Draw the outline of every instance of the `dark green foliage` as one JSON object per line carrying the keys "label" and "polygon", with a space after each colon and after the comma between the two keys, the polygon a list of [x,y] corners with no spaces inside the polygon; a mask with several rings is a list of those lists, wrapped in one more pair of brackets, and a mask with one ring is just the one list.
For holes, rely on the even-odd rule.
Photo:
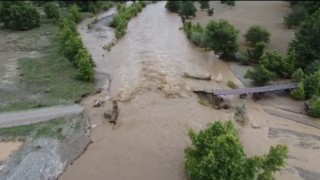
{"label": "dark green foliage", "polygon": [[244,36],[247,39],[245,40],[252,43],[252,46],[258,42],[263,42],[268,43],[270,40],[270,34],[266,29],[266,28],[256,25],[254,25],[249,28]]}
{"label": "dark green foliage", "polygon": [[299,1],[301,2],[298,4],[300,4],[306,8],[308,15],[309,16],[313,15],[313,13],[314,13],[320,9],[320,1],[301,1],[303,2]]}
{"label": "dark green foliage", "polygon": [[212,124],[209,124],[207,129],[200,131],[198,134],[191,130],[189,132],[189,136],[193,144],[185,149],[185,166],[188,174],[192,180],[226,179],[249,180],[254,180],[258,175],[261,179],[269,177],[273,178],[272,173],[278,171],[287,164],[285,162],[288,155],[288,148],[284,145],[278,145],[274,147],[271,147],[268,154],[261,156],[255,156],[250,158],[246,157],[243,146],[241,144],[236,129],[231,121],[224,123],[218,121]]}
{"label": "dark green foliage", "polygon": [[230,24],[225,20],[221,19],[218,21],[212,21],[212,20],[207,24],[206,29],[207,39],[207,44],[209,48],[215,52],[215,54],[220,55],[220,58],[224,59],[225,58],[233,58],[235,53],[238,51],[239,46],[238,39],[239,31],[237,30]]}
{"label": "dark green foliage", "polygon": [[210,9],[209,1],[199,1],[200,5],[200,9],[202,10],[206,9]]}
{"label": "dark green foliage", "polygon": [[319,96],[320,94],[320,70],[317,71],[317,72],[311,75],[305,77],[303,81],[304,88],[306,97],[308,99],[315,95],[315,96]]}
{"label": "dark green foliage", "polygon": [[195,12],[196,14],[197,10],[192,1],[181,1],[180,10],[180,14],[181,16],[185,16],[187,19],[190,15],[191,16],[195,17],[196,16]]}
{"label": "dark green foliage", "polygon": [[60,16],[59,9],[59,5],[57,3],[51,2],[47,2],[44,6],[44,12],[45,12],[47,17],[49,18],[53,18],[57,20],[59,20]]}
{"label": "dark green foliage", "polygon": [[82,48],[80,49],[79,49],[77,54],[76,57],[77,62],[78,66],[78,77],[82,80],[86,81],[91,82],[94,80],[94,68],[95,64],[94,64],[91,56],[87,50],[83,48]]}
{"label": "dark green foliage", "polygon": [[173,12],[178,13],[180,9],[180,1],[167,1],[166,6],[165,4],[165,8],[171,12]]}
{"label": "dark green foliage", "polygon": [[235,59],[240,62],[244,65],[249,65],[250,63],[250,58],[247,53],[239,51],[240,52],[235,53]]}
{"label": "dark green foliage", "polygon": [[272,50],[267,52],[261,57],[260,62],[261,66],[262,65],[268,70],[272,72],[274,72],[279,76],[285,78],[286,78],[290,77],[292,69],[291,67],[291,63],[289,61],[288,63],[288,58],[286,58],[280,53],[274,50]]}
{"label": "dark green foliage", "polygon": [[212,16],[214,13],[214,8],[209,8],[207,11],[208,16]]}
{"label": "dark green foliage", "polygon": [[314,61],[306,67],[304,72],[308,75],[312,74],[319,70],[320,68],[320,60],[316,60]]}
{"label": "dark green foliage", "polygon": [[304,73],[302,69],[300,68],[298,69],[292,74],[291,78],[293,82],[302,82],[302,81],[304,77]]}
{"label": "dark green foliage", "polygon": [[235,0],[228,0],[230,1],[226,1],[226,4],[230,6],[235,6]]}
{"label": "dark green foliage", "polygon": [[70,6],[69,11],[70,14],[75,23],[79,23],[81,20],[81,15],[79,11],[80,9],[76,4],[72,4],[74,5]]}
{"label": "dark green foliage", "polygon": [[312,97],[309,101],[309,105],[308,114],[313,117],[318,118],[320,117],[320,96],[312,96]]}
{"label": "dark green foliage", "polygon": [[299,88],[297,88],[292,91],[291,90],[291,95],[292,95],[294,99],[299,100],[304,100],[305,98],[305,94],[304,87],[303,83],[300,83],[298,87]]}
{"label": "dark green foliage", "polygon": [[290,41],[288,54],[293,57],[293,61],[294,67],[295,69],[300,68],[304,69],[314,61],[320,59],[320,40],[318,40],[320,36],[320,10],[318,10],[310,17],[304,21],[300,28],[295,34],[295,38],[291,42]]}
{"label": "dark green foliage", "polygon": [[61,49],[62,52],[65,57],[69,60],[71,64],[77,67],[78,63],[77,65],[76,57],[79,49],[83,48],[83,44],[80,36],[76,35],[72,34],[74,35],[69,36],[67,40],[64,43],[64,48]]}
{"label": "dark green foliage", "polygon": [[306,19],[308,15],[307,11],[305,7],[301,5],[296,5],[298,6],[294,6],[291,13],[284,17],[284,23],[287,27],[287,28],[291,29],[291,27],[296,26],[300,26],[301,23]]}
{"label": "dark green foliage", "polygon": [[257,42],[252,49],[248,49],[247,52],[247,56],[248,54],[249,59],[254,60],[252,61],[256,63],[259,62],[261,56],[263,55],[265,47],[265,43],[263,42]]}
{"label": "dark green foliage", "polygon": [[245,75],[245,78],[249,78],[253,80],[253,84],[256,86],[262,86],[266,85],[269,81],[274,79],[275,77],[276,79],[276,74],[273,72],[271,72],[264,67],[265,66],[259,65],[252,70],[248,70]]}
{"label": "dark green foliage", "polygon": [[33,5],[32,3],[25,1],[3,1],[1,2],[0,11],[0,21],[4,23],[4,26],[10,29],[15,30],[26,30],[31,29],[40,25],[40,15],[39,13]]}

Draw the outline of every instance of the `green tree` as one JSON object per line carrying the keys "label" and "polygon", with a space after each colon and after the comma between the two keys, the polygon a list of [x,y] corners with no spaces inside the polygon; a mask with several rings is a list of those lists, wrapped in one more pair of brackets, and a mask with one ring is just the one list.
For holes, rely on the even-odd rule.
{"label": "green tree", "polygon": [[239,31],[237,30],[230,24],[225,20],[221,19],[217,22],[212,20],[207,24],[206,28],[207,40],[207,44],[209,48],[215,52],[215,54],[221,55],[220,56],[220,58],[234,58],[235,53],[238,51],[239,47],[238,39]]}
{"label": "green tree", "polygon": [[179,12],[180,8],[180,1],[167,1],[165,7],[165,8],[171,12],[175,12],[175,13]]}
{"label": "green tree", "polygon": [[230,0],[226,1],[226,4],[230,6],[235,6],[235,0]]}
{"label": "green tree", "polygon": [[249,78],[253,80],[253,84],[256,86],[263,86],[267,84],[268,82],[276,77],[276,74],[273,72],[271,72],[264,67],[263,65],[260,65],[251,70],[250,69],[246,72],[245,77],[245,78]]}
{"label": "green tree", "polygon": [[60,16],[59,9],[59,5],[57,3],[51,2],[47,2],[44,6],[44,11],[47,17],[49,18],[53,18],[57,20],[59,20]]}
{"label": "green tree", "polygon": [[303,83],[300,83],[298,87],[299,88],[297,88],[292,91],[291,90],[291,95],[292,95],[294,99],[299,100],[304,100],[305,98],[305,94],[304,87]]}
{"label": "green tree", "polygon": [[293,82],[302,82],[304,77],[304,73],[302,69],[300,68],[298,69],[293,73],[291,77]]}
{"label": "green tree", "polygon": [[252,60],[254,60],[254,62],[259,62],[261,56],[263,55],[265,47],[265,43],[263,42],[259,42],[255,43],[255,44],[252,49],[248,49],[247,51],[248,57]]}
{"label": "green tree", "polygon": [[23,1],[3,1],[1,6],[0,13],[0,21],[3,22],[5,27],[14,30],[27,30],[31,29],[40,25],[40,15],[39,13],[31,2]]}
{"label": "green tree", "polygon": [[292,12],[288,14],[288,15],[284,17],[284,23],[287,27],[287,28],[291,29],[292,26],[300,26],[301,22],[302,22],[307,18],[308,14],[306,8],[302,5],[297,5],[293,7]]}
{"label": "green tree", "polygon": [[304,69],[310,64],[314,61],[320,59],[320,41],[316,40],[320,37],[320,9],[313,14],[313,15],[306,19],[299,29],[295,34],[295,38],[291,41],[289,45],[289,49],[288,53],[292,56],[294,57],[293,62],[295,69],[301,68]]}
{"label": "green tree", "polygon": [[261,66],[262,65],[268,70],[272,72],[275,72],[278,76],[286,78],[291,76],[291,63],[289,63],[285,57],[280,53],[274,50],[272,50],[267,52],[261,57],[260,62]]}
{"label": "green tree", "polygon": [[209,1],[199,1],[200,5],[200,8],[201,10],[208,9],[210,8]]}
{"label": "green tree", "polygon": [[81,20],[81,15],[79,11],[80,9],[76,4],[72,4],[74,5],[70,6],[69,10],[70,14],[73,19],[75,23],[79,23]]}
{"label": "green tree", "polygon": [[304,72],[308,75],[312,74],[319,70],[320,68],[320,60],[316,60],[314,61],[306,67]]}
{"label": "green tree", "polygon": [[315,73],[305,77],[303,81],[304,88],[306,96],[306,98],[310,98],[315,95],[315,96],[319,96],[320,94],[320,70],[319,70]]}
{"label": "green tree", "polygon": [[309,105],[308,114],[313,117],[318,118],[320,117],[320,96],[312,96],[312,97],[309,101]]}
{"label": "green tree", "polygon": [[214,13],[214,8],[209,8],[207,11],[208,16],[212,16]]}
{"label": "green tree", "polygon": [[61,48],[63,55],[69,60],[72,65],[76,66],[78,65],[76,61],[76,57],[79,49],[84,49],[81,37],[77,35],[72,35],[65,41],[64,46],[65,47]]}
{"label": "green tree", "polygon": [[76,57],[78,65],[78,77],[82,80],[86,81],[91,82],[94,80],[94,64],[91,56],[86,49],[82,48],[80,49],[79,49]]}
{"label": "green tree", "polygon": [[187,19],[190,15],[191,16],[195,17],[196,16],[195,12],[196,14],[197,10],[192,1],[181,1],[180,10],[180,14],[181,16],[185,16]]}
{"label": "green tree", "polygon": [[263,42],[268,43],[270,40],[270,34],[267,30],[266,28],[256,25],[254,25],[249,28],[244,36],[246,40],[247,41],[252,43],[252,45],[256,44],[258,42]]}
{"label": "green tree", "polygon": [[246,157],[243,146],[241,144],[236,129],[231,121],[224,123],[219,121],[208,125],[207,129],[200,131],[198,134],[191,130],[189,132],[189,136],[193,144],[185,149],[185,166],[188,174],[192,180],[226,179],[251,180],[255,179],[257,175],[262,178],[269,177],[273,178],[272,173],[278,171],[285,166],[288,153],[288,148],[284,145],[279,145],[270,148],[269,153],[263,156],[255,156],[250,158]]}

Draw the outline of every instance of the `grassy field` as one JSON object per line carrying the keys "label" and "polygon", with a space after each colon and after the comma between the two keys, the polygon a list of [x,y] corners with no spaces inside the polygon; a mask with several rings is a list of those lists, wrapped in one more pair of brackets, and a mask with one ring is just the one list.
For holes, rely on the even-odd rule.
{"label": "grassy field", "polygon": [[[93,91],[94,87],[94,83],[88,83],[80,81],[76,78],[77,70],[73,67],[68,62],[59,51],[58,40],[57,41],[58,26],[45,18],[42,18],[42,22],[40,27],[26,31],[7,32],[10,36],[14,35],[16,42],[13,39],[12,42],[4,45],[8,46],[7,50],[2,47],[6,53],[13,53],[20,52],[21,56],[20,55],[17,61],[17,68],[15,86],[18,88],[11,90],[0,89],[0,95],[2,103],[0,101],[0,112],[18,110],[19,110],[65,104],[69,104],[80,98],[81,95]],[[37,56],[30,56],[31,52],[36,52]]]}

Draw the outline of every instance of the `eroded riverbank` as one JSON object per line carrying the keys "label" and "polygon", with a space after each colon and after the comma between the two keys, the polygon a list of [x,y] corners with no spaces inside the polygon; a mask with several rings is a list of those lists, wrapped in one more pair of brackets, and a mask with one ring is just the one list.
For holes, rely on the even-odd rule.
{"label": "eroded riverbank", "polygon": [[[179,179],[183,180],[187,179],[184,167],[184,156],[183,149],[190,143],[187,132],[190,127],[199,130],[205,128],[206,124],[215,120],[224,120],[233,119],[234,113],[233,109],[225,110],[216,110],[199,104],[197,96],[190,91],[195,88],[202,89],[225,88],[228,80],[241,84],[229,68],[227,63],[216,58],[212,53],[197,48],[188,41],[183,31],[179,30],[182,25],[179,17],[175,14],[168,13],[164,7],[165,2],[161,2],[147,6],[136,18],[130,21],[126,35],[114,46],[110,52],[105,51],[102,47],[112,40],[112,31],[107,38],[100,38],[95,35],[94,30],[88,33],[86,29],[86,21],[79,25],[80,33],[86,46],[89,50],[97,64],[97,71],[102,74],[107,73],[111,75],[110,96],[115,100],[119,101],[120,112],[117,125],[113,127],[103,119],[103,112],[111,106],[109,102],[99,108],[92,108],[96,99],[106,98],[103,93],[87,97],[81,103],[85,108],[94,127],[91,134],[94,142],[82,156],[69,167],[60,179],[69,180],[78,179],[111,179],[115,180],[152,179]],[[317,134],[317,130],[313,128],[270,115],[263,108],[273,108],[274,104],[258,104],[249,99],[240,99],[236,97],[227,97],[234,104],[246,104],[249,114],[250,124],[242,128],[238,126],[241,139],[249,156],[266,153],[271,145],[282,143],[289,145],[290,156],[288,168],[277,174],[277,179],[301,178],[301,168],[312,172],[320,173],[316,163],[320,157],[315,144],[307,149],[297,145],[303,142],[318,143],[317,138],[301,139],[299,135],[292,133],[292,131],[308,134]],[[201,81],[183,78],[184,72],[197,73],[210,73],[215,80],[221,72],[222,81]],[[288,132],[292,138],[288,139]]]}

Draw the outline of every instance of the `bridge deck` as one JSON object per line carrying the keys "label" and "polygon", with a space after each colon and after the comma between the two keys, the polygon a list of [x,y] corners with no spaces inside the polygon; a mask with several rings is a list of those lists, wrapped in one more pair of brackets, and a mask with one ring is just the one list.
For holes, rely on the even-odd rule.
{"label": "bridge deck", "polygon": [[225,90],[213,90],[213,94],[218,96],[229,95],[234,95],[249,94],[263,92],[269,92],[282,90],[293,89],[298,87],[298,83],[291,83],[287,84],[273,85],[260,87],[246,88],[233,89]]}

